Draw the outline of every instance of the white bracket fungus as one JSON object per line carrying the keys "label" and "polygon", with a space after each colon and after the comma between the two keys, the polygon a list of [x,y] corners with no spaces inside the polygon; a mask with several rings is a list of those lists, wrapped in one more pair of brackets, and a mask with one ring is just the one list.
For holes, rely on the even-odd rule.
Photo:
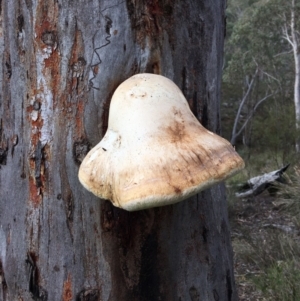
{"label": "white bracket fungus", "polygon": [[244,167],[244,163],[229,142],[204,128],[192,113],[185,98],[179,88],[170,80],[160,75],[148,74],[137,74],[128,79],[119,86],[112,97],[109,114],[108,129],[101,142],[90,151],[82,162],[79,172],[79,178],[84,187],[99,197],[110,200],[115,206],[131,211],[166,205],[178,202],[196,194],[200,191],[233,175]]}

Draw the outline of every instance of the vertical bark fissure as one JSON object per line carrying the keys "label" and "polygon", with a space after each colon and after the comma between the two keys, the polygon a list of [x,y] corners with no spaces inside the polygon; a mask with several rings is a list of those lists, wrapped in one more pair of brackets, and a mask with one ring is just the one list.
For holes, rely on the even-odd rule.
{"label": "vertical bark fissure", "polygon": [[2,294],[2,300],[4,301],[8,301],[7,298],[7,289],[8,291],[7,283],[5,277],[2,261],[0,259],[0,283],[1,287],[0,292],[1,293],[0,298]]}

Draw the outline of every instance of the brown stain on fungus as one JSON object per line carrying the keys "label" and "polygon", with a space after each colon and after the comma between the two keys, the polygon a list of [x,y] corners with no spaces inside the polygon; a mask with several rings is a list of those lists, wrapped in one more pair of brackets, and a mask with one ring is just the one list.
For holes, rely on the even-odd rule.
{"label": "brown stain on fungus", "polygon": [[185,125],[183,123],[176,120],[174,120],[166,129],[165,127],[165,132],[169,141],[172,143],[177,143],[182,141],[185,139],[186,135]]}
{"label": "brown stain on fungus", "polygon": [[176,186],[173,186],[174,190],[174,191],[176,194],[180,194],[182,192],[180,188]]}

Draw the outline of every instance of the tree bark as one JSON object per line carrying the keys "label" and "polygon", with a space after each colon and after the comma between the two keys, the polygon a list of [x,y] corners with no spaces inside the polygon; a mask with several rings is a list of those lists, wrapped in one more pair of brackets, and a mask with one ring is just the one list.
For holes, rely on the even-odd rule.
{"label": "tree bark", "polygon": [[[297,131],[296,136],[295,149],[298,154],[300,151],[300,140],[299,136],[300,124],[300,61],[299,38],[299,33],[296,28],[296,11],[295,0],[291,0],[291,12],[290,10],[291,16],[289,23],[285,22],[283,29],[284,37],[288,42],[291,45],[294,57],[295,72],[294,91],[294,95],[295,117],[295,126]],[[288,29],[288,28],[290,28],[290,34]]]}
{"label": "tree bark", "polygon": [[143,72],[158,73],[170,78],[182,89],[192,110],[206,128],[220,133],[219,110],[220,87],[225,21],[225,1],[219,0],[157,1],[109,0],[89,1],[55,0],[0,0],[1,103],[0,118],[0,301],[17,300],[90,300],[130,301],[181,300],[237,300],[233,271],[232,256],[224,186],[219,184],[186,201],[170,206],[130,213],[113,207],[109,202],[97,199],[80,185],[77,174],[80,163],[90,148],[99,142],[107,127],[109,102],[116,87],[133,74]]}
{"label": "tree bark", "polygon": [[290,24],[291,30],[292,44],[294,56],[295,68],[295,72],[294,93],[294,99],[296,124],[297,134],[295,146],[296,148],[296,152],[300,153],[300,140],[298,136],[299,135],[300,125],[300,61],[299,40],[299,35],[296,29],[295,4],[295,0],[292,0],[291,15],[291,26]]}

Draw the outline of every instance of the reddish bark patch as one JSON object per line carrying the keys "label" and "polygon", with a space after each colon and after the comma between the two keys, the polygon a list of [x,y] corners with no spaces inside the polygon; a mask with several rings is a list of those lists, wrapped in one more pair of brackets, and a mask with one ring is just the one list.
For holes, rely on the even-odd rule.
{"label": "reddish bark patch", "polygon": [[47,32],[48,33],[53,33],[56,29],[56,24],[58,24],[58,3],[50,1],[46,1],[40,0],[38,2],[36,13],[36,21],[35,26],[36,40],[40,47],[43,47],[44,42],[42,41],[46,41],[46,44],[50,43],[51,39],[52,39],[51,36],[45,36]]}
{"label": "reddish bark patch", "polygon": [[75,131],[76,138],[81,137],[83,136],[84,132],[84,119],[83,121],[84,116],[85,104],[85,100],[81,98],[77,103],[76,108],[75,122],[76,128],[75,126],[76,132]]}
{"label": "reddish bark patch", "polygon": [[67,280],[64,282],[63,289],[63,293],[62,300],[65,301],[72,301],[73,297],[72,290],[72,286],[71,277],[69,273]]}
{"label": "reddish bark patch", "polygon": [[76,26],[75,36],[71,52],[71,57],[69,63],[71,67],[72,75],[71,73],[72,79],[72,80],[69,91],[70,95],[75,89],[75,93],[74,96],[79,94],[83,91],[84,85],[80,85],[81,81],[82,82],[85,69],[86,65],[86,61],[84,58],[84,47],[82,35],[81,31],[77,29],[77,27]]}
{"label": "reddish bark patch", "polygon": [[36,14],[35,32],[36,38],[35,42],[37,47],[41,51],[41,55],[47,53],[49,57],[44,60],[45,67],[43,73],[48,83],[47,84],[53,95],[54,107],[55,107],[59,93],[60,84],[61,80],[60,75],[60,55],[58,51],[58,37],[56,29],[56,25],[58,22],[58,4],[50,4],[55,2],[49,2],[39,1]]}
{"label": "reddish bark patch", "polygon": [[150,44],[156,44],[156,41],[160,38],[163,28],[172,26],[172,22],[171,17],[173,13],[173,9],[174,3],[170,0],[160,1],[156,0],[146,1],[137,0],[139,1],[127,0],[127,6],[133,30],[136,34],[136,39],[139,44],[144,48],[146,39],[149,39]]}
{"label": "reddish bark patch", "polygon": [[[34,51],[32,55],[32,61],[36,64],[41,64],[38,59],[44,59],[41,66],[43,75],[45,81],[41,82],[37,80],[37,75],[33,72],[31,80],[31,90],[27,98],[35,101],[27,107],[28,119],[31,125],[29,171],[29,198],[35,207],[39,205],[43,198],[43,193],[46,186],[45,165],[45,160],[50,160],[51,154],[49,146],[41,145],[41,133],[45,125],[41,115],[41,108],[44,101],[43,97],[37,98],[38,95],[50,90],[53,98],[53,111],[60,96],[60,84],[61,80],[60,71],[61,60],[58,48],[58,37],[56,29],[56,25],[58,22],[58,4],[54,2],[47,2],[39,0],[37,6],[35,28],[35,38]],[[23,22],[21,18],[18,23],[20,29]]]}
{"label": "reddish bark patch", "polygon": [[[43,189],[45,180],[44,171],[44,162],[40,140],[41,132],[43,125],[43,120],[42,120],[39,112],[34,109],[34,105],[32,105],[27,108],[28,118],[31,124],[31,134],[30,138],[31,150],[29,161],[30,176],[29,177],[29,198],[32,203],[36,207],[41,203],[43,194]],[[32,119],[32,114],[36,111],[37,119]]]}
{"label": "reddish bark patch", "polygon": [[99,72],[99,65],[95,65],[97,66],[93,66],[93,71],[94,75],[97,75]]}
{"label": "reddish bark patch", "polygon": [[84,52],[84,45],[81,31],[76,28],[76,29],[73,46],[72,46],[70,62],[70,66],[74,65],[80,58],[83,58]]}
{"label": "reddish bark patch", "polygon": [[30,200],[33,205],[35,208],[41,203],[42,199],[42,197],[41,188],[37,187],[36,182],[34,177],[30,176],[29,179],[29,186]]}
{"label": "reddish bark patch", "polygon": [[85,105],[87,100],[86,89],[86,84],[84,76],[85,72],[86,65],[86,61],[84,58],[84,44],[81,31],[76,28],[74,41],[71,52],[71,57],[69,62],[70,70],[69,79],[67,89],[67,95],[63,98],[64,102],[63,104],[65,108],[69,108],[68,111],[68,117],[73,120],[75,119],[74,140],[79,140],[85,138],[84,121],[84,117]]}

